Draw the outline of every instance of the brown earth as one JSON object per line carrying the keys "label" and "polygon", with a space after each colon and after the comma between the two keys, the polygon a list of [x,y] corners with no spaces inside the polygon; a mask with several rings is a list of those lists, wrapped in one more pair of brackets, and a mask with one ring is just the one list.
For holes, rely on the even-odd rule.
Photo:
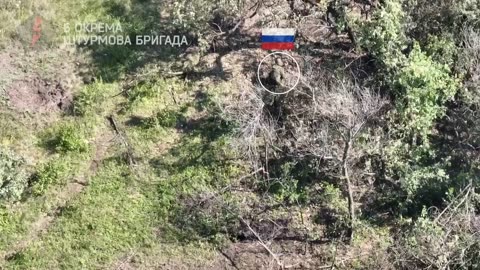
{"label": "brown earth", "polygon": [[63,85],[58,81],[46,81],[37,76],[13,82],[7,89],[6,92],[8,105],[14,109],[21,112],[39,113],[43,113],[55,111],[63,111],[69,108],[72,101],[72,93]]}
{"label": "brown earth", "polygon": [[83,54],[65,49],[38,51],[33,52],[24,50],[17,44],[13,44],[3,49],[0,53],[0,101],[7,104],[7,106],[17,112],[40,113],[62,112],[68,109],[72,101],[73,92],[80,85],[82,69]]}

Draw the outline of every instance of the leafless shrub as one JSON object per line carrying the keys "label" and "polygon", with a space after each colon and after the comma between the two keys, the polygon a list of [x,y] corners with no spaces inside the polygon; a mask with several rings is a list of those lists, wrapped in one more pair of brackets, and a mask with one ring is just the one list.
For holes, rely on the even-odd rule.
{"label": "leafless shrub", "polygon": [[472,28],[465,28],[462,33],[463,37],[463,47],[459,57],[459,69],[467,74],[465,85],[468,91],[463,93],[467,98],[465,99],[474,104],[480,104],[480,33]]}
{"label": "leafless shrub", "polygon": [[271,95],[259,89],[247,89],[231,100],[224,107],[224,114],[239,125],[237,134],[239,145],[238,149],[258,168],[262,166],[268,173],[268,159],[274,157],[286,157],[297,159],[329,160],[333,164],[328,169],[337,172],[332,176],[345,181],[348,195],[350,218],[353,227],[354,220],[353,185],[350,179],[350,172],[354,160],[362,156],[361,151],[356,151],[354,144],[359,135],[381,110],[387,101],[372,90],[362,87],[354,81],[344,78],[337,78],[328,73],[320,72],[311,73],[308,77],[302,78],[302,85],[295,90],[286,95]]}
{"label": "leafless shrub", "polygon": [[452,152],[451,156],[460,160],[466,160],[461,162],[467,164],[478,164],[480,161],[480,154],[478,150],[480,149],[480,53],[480,32],[471,28],[465,28],[462,33],[463,47],[460,52],[457,67],[458,71],[465,74],[464,86],[459,91],[461,98],[457,104],[460,106],[452,106],[448,111],[447,116],[438,127],[440,131],[439,136],[443,136],[442,141],[442,146]]}
{"label": "leafless shrub", "polygon": [[[315,149],[318,152],[311,154],[337,157],[337,160],[341,160],[342,151],[332,145],[332,138],[340,139],[346,142],[356,137],[368,123],[380,110],[387,102],[387,101],[378,94],[369,89],[363,87],[351,80],[334,78],[327,80],[321,78],[314,81],[313,86],[307,84],[304,78],[304,83],[312,94],[312,104],[306,108],[307,110],[305,114],[310,122],[320,122],[324,124],[324,129],[320,131],[319,138],[324,137],[322,141],[328,143],[323,147],[311,148],[313,141],[307,141],[307,146],[310,152]],[[313,133],[319,131],[312,129]]]}
{"label": "leafless shrub", "polygon": [[472,204],[472,200],[476,195],[471,185],[468,185],[443,211],[428,215],[426,214],[417,220],[409,232],[399,237],[396,244],[392,249],[393,258],[398,268],[403,269],[475,269],[479,267],[480,263],[480,238],[478,228],[478,217],[475,213],[475,208]]}
{"label": "leafless shrub", "polygon": [[234,143],[234,147],[241,153],[245,154],[248,160],[254,168],[260,168],[259,162],[261,155],[261,147],[271,143],[276,136],[273,120],[269,114],[265,114],[265,102],[262,95],[262,91],[259,87],[251,89],[246,87],[239,95],[226,100],[222,107],[225,118],[237,123],[238,127],[237,132],[237,139]]}
{"label": "leafless shrub", "polygon": [[363,131],[366,126],[388,101],[369,89],[360,86],[351,80],[339,79],[322,84],[321,80],[316,82],[317,88],[309,87],[311,92],[313,93],[312,120],[322,120],[327,123],[328,130],[332,131],[329,136],[324,137],[324,142],[331,142],[324,149],[317,148],[318,153],[329,154],[338,161],[341,173],[340,178],[346,182],[348,197],[350,221],[351,223],[351,240],[353,237],[353,231],[355,220],[355,212],[353,188],[353,184],[351,178],[352,160],[357,159],[364,155],[361,151],[356,151],[354,144],[359,134]]}

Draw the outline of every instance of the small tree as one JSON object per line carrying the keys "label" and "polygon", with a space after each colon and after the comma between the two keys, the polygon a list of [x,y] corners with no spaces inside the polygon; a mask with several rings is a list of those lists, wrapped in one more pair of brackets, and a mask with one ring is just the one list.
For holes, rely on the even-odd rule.
{"label": "small tree", "polygon": [[310,149],[315,156],[321,156],[335,160],[340,168],[341,177],[345,182],[347,188],[350,224],[350,235],[353,240],[354,225],[356,217],[355,213],[354,190],[351,171],[352,167],[356,160],[365,155],[364,151],[360,149],[356,149],[355,144],[360,135],[365,131],[368,124],[377,117],[379,112],[388,102],[370,89],[364,88],[350,80],[339,80],[335,79],[323,87],[321,82],[316,83],[317,87],[309,87],[314,95],[312,107],[309,113],[314,121],[321,121],[325,123],[324,127],[328,131],[315,139],[323,141],[319,147],[313,147],[316,142],[308,142],[301,148]]}

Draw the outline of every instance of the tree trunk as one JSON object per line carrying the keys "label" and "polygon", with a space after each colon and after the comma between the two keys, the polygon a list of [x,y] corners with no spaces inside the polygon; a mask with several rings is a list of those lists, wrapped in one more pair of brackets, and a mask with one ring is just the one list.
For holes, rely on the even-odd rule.
{"label": "tree trunk", "polygon": [[355,211],[354,204],[353,193],[353,189],[348,169],[348,158],[350,150],[352,146],[353,140],[351,136],[351,133],[349,132],[346,142],[343,155],[342,162],[342,172],[343,176],[346,181],[347,185],[348,199],[349,212],[350,224],[350,229],[349,233],[350,241],[352,241],[354,236]]}

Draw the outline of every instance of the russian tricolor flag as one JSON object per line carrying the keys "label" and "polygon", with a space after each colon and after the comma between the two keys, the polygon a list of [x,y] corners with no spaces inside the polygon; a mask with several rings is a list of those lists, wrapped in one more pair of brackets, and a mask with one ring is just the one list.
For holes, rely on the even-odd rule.
{"label": "russian tricolor flag", "polygon": [[262,45],[262,49],[267,50],[292,50],[296,47],[294,46],[295,36],[295,28],[269,28],[267,29],[262,29],[262,34],[261,39]]}

